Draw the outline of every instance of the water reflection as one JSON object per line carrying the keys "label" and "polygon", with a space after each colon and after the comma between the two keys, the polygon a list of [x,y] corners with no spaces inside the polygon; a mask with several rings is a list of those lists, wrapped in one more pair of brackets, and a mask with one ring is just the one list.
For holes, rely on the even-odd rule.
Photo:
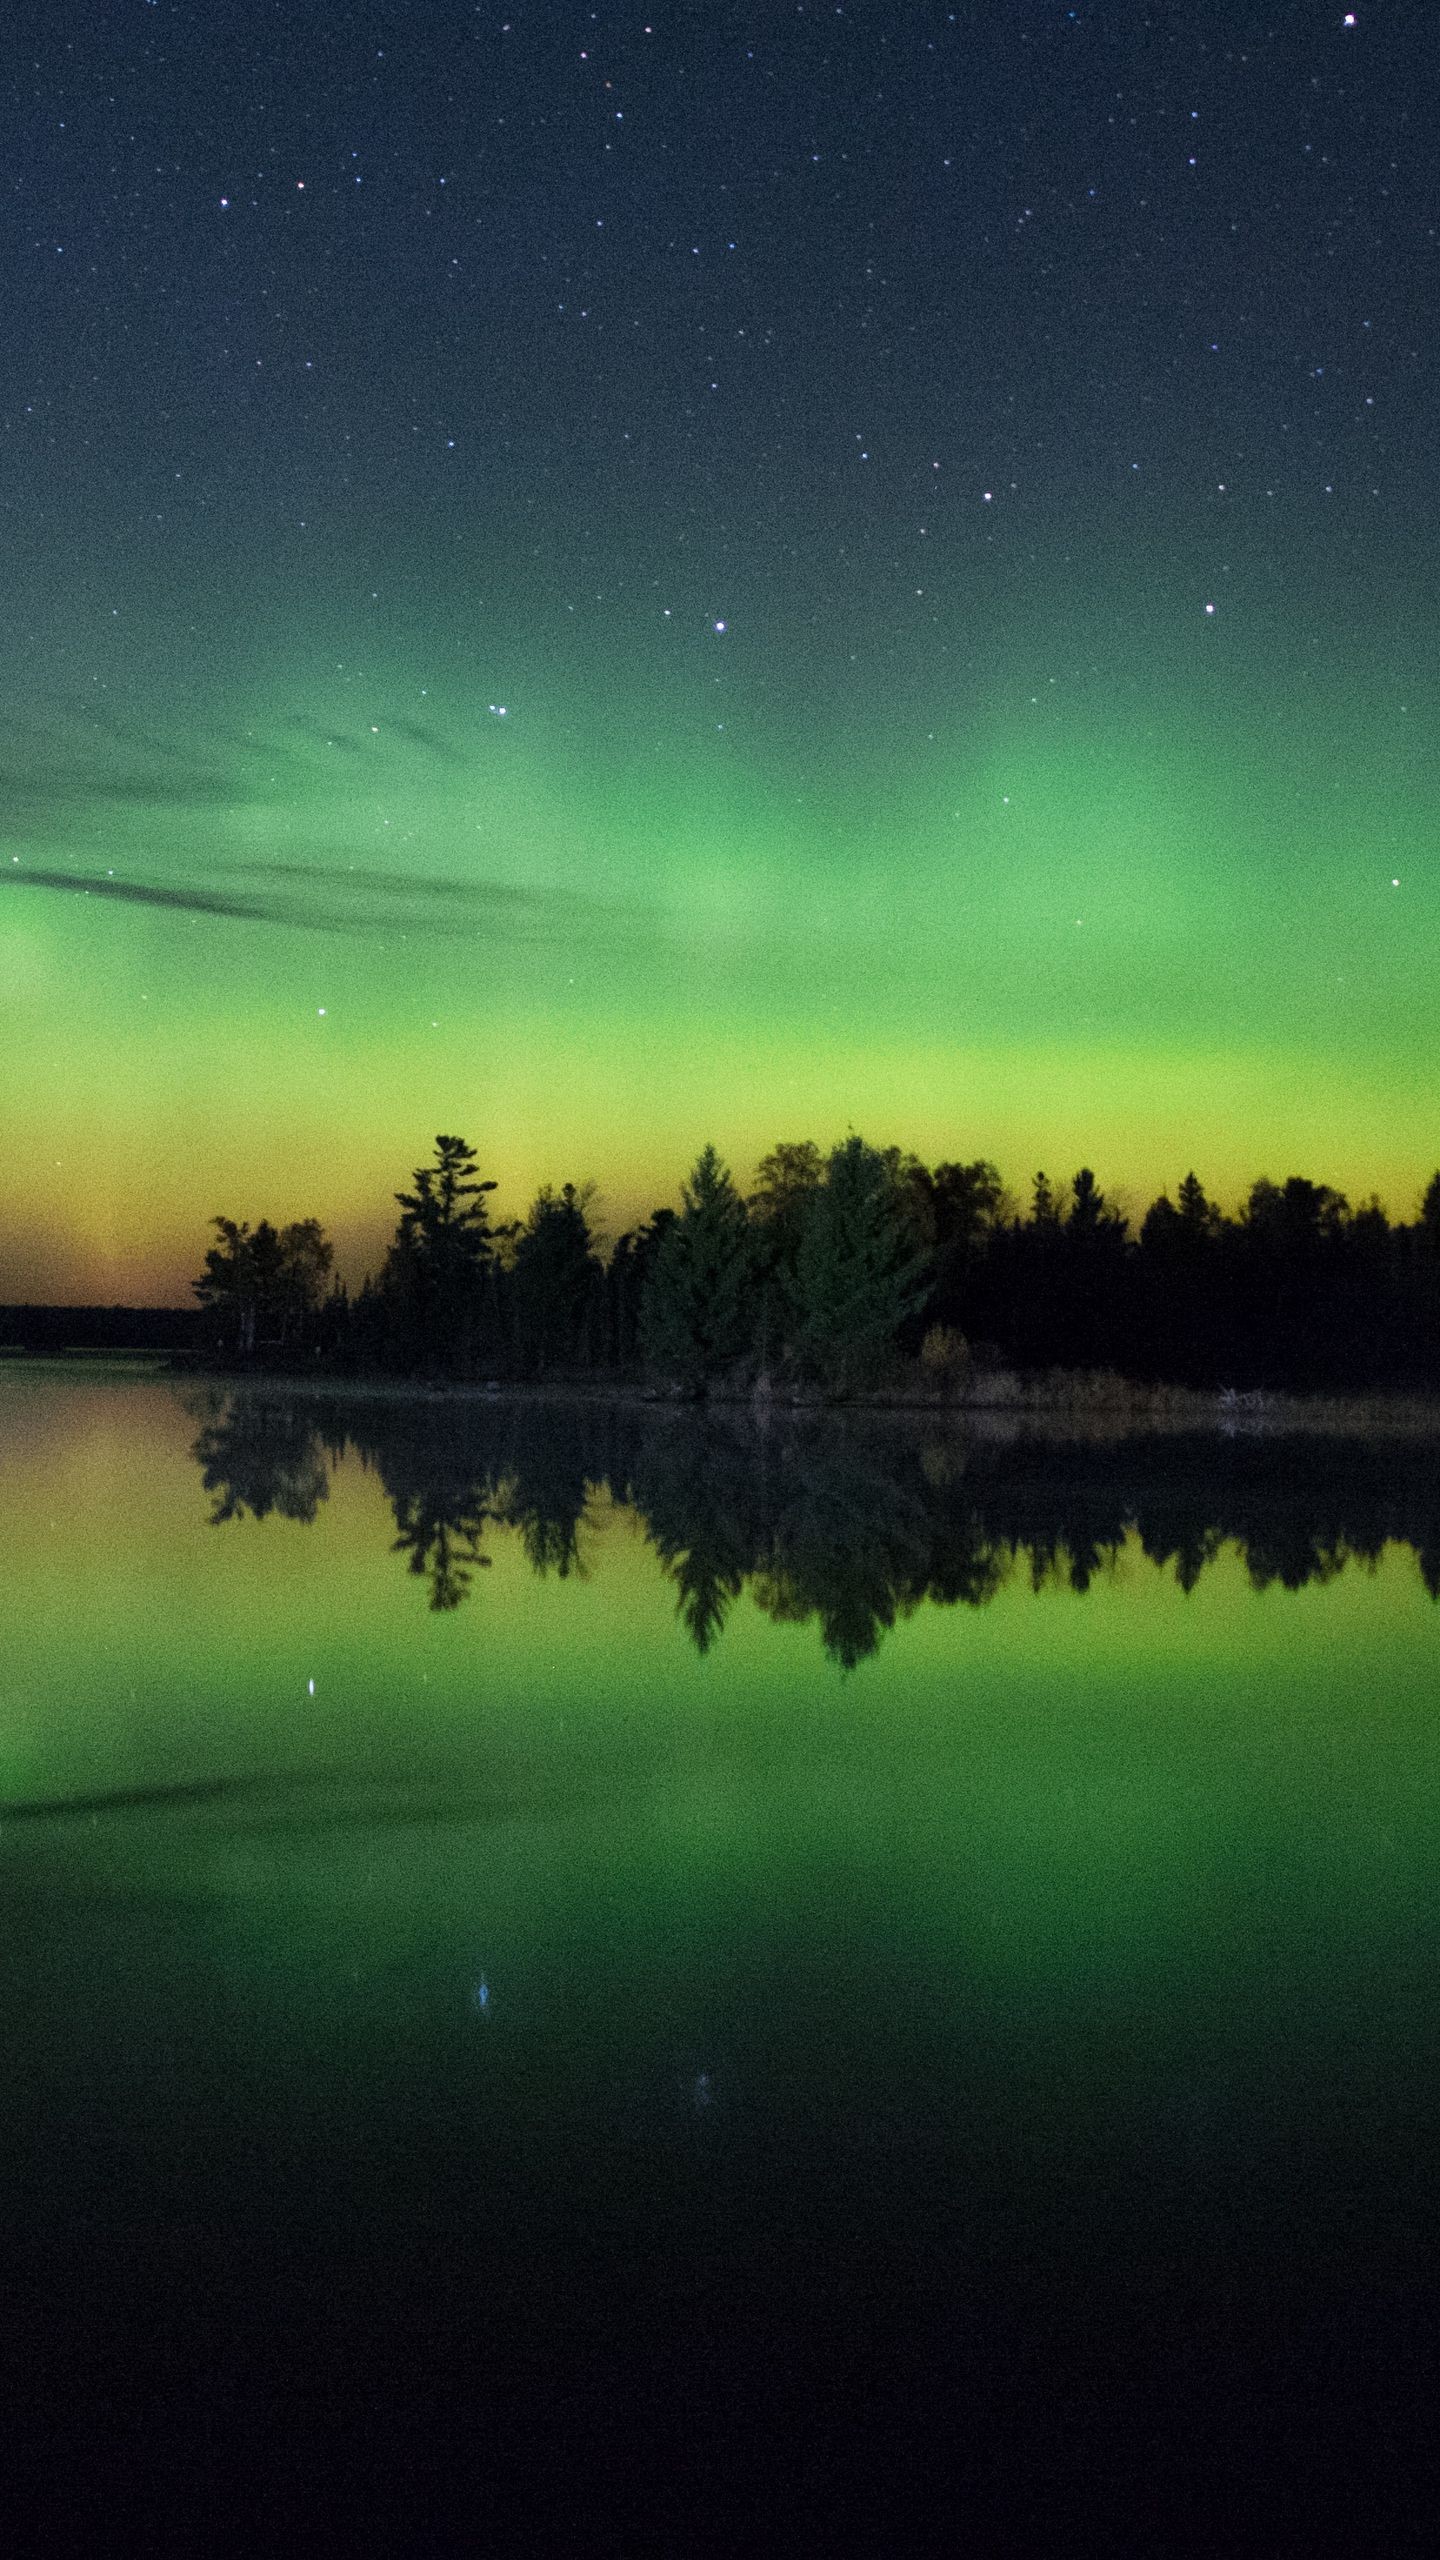
{"label": "water reflection", "polygon": [[442,1447],[420,1460],[407,1445],[391,1452],[389,1468],[382,1470],[386,1493],[392,1505],[396,1530],[391,1551],[406,1555],[410,1573],[426,1581],[432,1611],[454,1610],[467,1596],[475,1569],[489,1566],[491,1559],[480,1550],[486,1524],[497,1516],[488,1479],[474,1475],[461,1452]]}
{"label": "water reflection", "polygon": [[1146,1557],[1190,1592],[1223,1551],[1237,1551],[1256,1590],[1328,1582],[1348,1567],[1373,1568],[1389,1542],[1410,1545],[1429,1595],[1440,1596],[1440,1492],[1424,1447],[1214,1438],[1002,1445],[879,1416],[859,1425],[821,1416],[761,1429],[743,1417],[599,1407],[465,1406],[402,1400],[325,1398],[249,1390],[205,1392],[192,1406],[201,1425],[193,1446],[216,1525],[272,1515],[312,1523],[347,1452],[378,1477],[394,1516],[393,1550],[426,1585],[432,1611],[454,1610],[468,1597],[492,1525],[514,1530],[535,1573],[584,1576],[588,1508],[604,1494],[631,1508],[677,1596],[677,1613],[701,1654],[713,1647],[742,1591],[777,1623],[816,1623],[826,1654],[848,1669],[874,1654],[888,1630],[922,1604],[983,1606],[1011,1578],[1083,1594],[1136,1535]]}
{"label": "water reflection", "polygon": [[192,1448],[206,1492],[213,1497],[211,1520],[217,1525],[248,1515],[260,1521],[273,1514],[305,1523],[313,1522],[330,1489],[329,1461],[343,1453],[344,1436],[327,1446],[314,1413],[279,1398],[234,1396],[207,1418]]}

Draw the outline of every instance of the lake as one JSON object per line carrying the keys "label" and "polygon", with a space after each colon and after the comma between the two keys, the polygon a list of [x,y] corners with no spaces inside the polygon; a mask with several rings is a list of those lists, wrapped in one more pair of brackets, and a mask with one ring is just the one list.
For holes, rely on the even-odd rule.
{"label": "lake", "polygon": [[244,1391],[91,1364],[0,1364],[0,1812],[3,2260],[11,2494],[42,2489],[80,2542],[224,2536],[410,2538],[442,2550],[919,2549],[1308,2550],[1320,2529],[1371,2550],[1418,2549],[1435,2483],[1440,1485],[1434,1450],[1271,1441],[976,1442],[942,1418],[795,1418]]}

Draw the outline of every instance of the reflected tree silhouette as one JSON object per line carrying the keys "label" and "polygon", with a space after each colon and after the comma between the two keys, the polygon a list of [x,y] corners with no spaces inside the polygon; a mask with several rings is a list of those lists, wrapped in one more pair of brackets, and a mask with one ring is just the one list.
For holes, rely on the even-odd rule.
{"label": "reflected tree silhouette", "polygon": [[1289,1591],[1297,1591],[1313,1583],[1332,1583],[1351,1559],[1348,1550],[1307,1533],[1299,1524],[1287,1524],[1288,1535],[1284,1531],[1271,1537],[1255,1536],[1248,1540],[1245,1553],[1248,1578],[1255,1591],[1263,1591],[1277,1584]]}
{"label": "reflected tree silhouette", "polygon": [[428,1580],[430,1610],[440,1612],[457,1608],[468,1594],[474,1569],[490,1566],[492,1559],[480,1550],[485,1523],[495,1515],[488,1510],[473,1487],[458,1498],[442,1496],[433,1486],[427,1486],[392,1497],[397,1531],[390,1551],[407,1555],[410,1573]]}
{"label": "reflected tree silhouette", "polygon": [[329,1492],[330,1472],[313,1410],[294,1400],[264,1396],[223,1398],[208,1414],[191,1449],[206,1491],[214,1497],[210,1518],[213,1526],[248,1516],[261,1521],[273,1514],[299,1523],[312,1523]]}
{"label": "reflected tree silhouette", "polygon": [[755,1565],[765,1535],[769,1490],[765,1452],[747,1446],[726,1426],[672,1420],[644,1433],[635,1449],[625,1483],[625,1495],[639,1515],[656,1556],[677,1588],[677,1613],[700,1653],[709,1652]]}
{"label": "reflected tree silhouette", "polygon": [[585,1579],[587,1568],[581,1547],[581,1533],[587,1522],[591,1488],[583,1455],[547,1439],[534,1445],[525,1464],[515,1459],[499,1490],[494,1517],[518,1532],[525,1557],[538,1576]]}
{"label": "reflected tree silhouette", "polygon": [[784,1476],[785,1499],[774,1524],[767,1578],[788,1619],[816,1617],[825,1651],[845,1669],[852,1669],[876,1651],[885,1633],[918,1604],[928,1584],[934,1543],[921,1486],[897,1478],[865,1452],[852,1467],[832,1441],[803,1446]]}
{"label": "reflected tree silhouette", "polygon": [[331,1467],[350,1450],[380,1481],[394,1518],[392,1549],[427,1586],[432,1611],[457,1611],[486,1566],[485,1531],[512,1532],[536,1574],[584,1579],[584,1537],[598,1496],[629,1506],[676,1595],[676,1614],[699,1653],[712,1651],[743,1594],[774,1624],[814,1624],[827,1656],[847,1671],[872,1658],[890,1632],[923,1605],[983,1607],[1018,1573],[1034,1588],[1084,1593],[1113,1569],[1130,1540],[1187,1595],[1229,1554],[1259,1591],[1328,1582],[1352,1566],[1372,1571],[1390,1541],[1410,1546],[1429,1596],[1440,1599],[1440,1495],[1424,1448],[1306,1442],[1302,1455],[1261,1439],[996,1444],[955,1434],[942,1445],[905,1427],[857,1429],[824,1414],[758,1422],[744,1411],[282,1396],[242,1389],[190,1403],[201,1426],[192,1447],[215,1524],[273,1516],[313,1522],[328,1493]]}

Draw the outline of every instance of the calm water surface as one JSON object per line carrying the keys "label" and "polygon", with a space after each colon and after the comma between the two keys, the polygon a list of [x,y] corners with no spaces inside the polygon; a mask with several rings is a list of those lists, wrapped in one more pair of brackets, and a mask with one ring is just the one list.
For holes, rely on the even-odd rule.
{"label": "calm water surface", "polygon": [[1247,1443],[976,1450],[940,1426],[754,1430],[679,1416],[224,1396],[141,1375],[0,1368],[3,2260],[14,2439],[80,2533],[327,2532],[352,2515],[367,2546],[413,2529],[435,2548],[511,2550],[559,2530],[580,2550],[797,2547],[1299,2550],[1339,2519],[1371,2549],[1417,2548],[1433,2480],[1440,1495],[1434,1456]]}

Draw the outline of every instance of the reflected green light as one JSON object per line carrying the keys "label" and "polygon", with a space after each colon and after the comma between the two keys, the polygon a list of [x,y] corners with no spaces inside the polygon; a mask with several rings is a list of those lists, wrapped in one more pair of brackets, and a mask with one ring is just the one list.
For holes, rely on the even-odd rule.
{"label": "reflected green light", "polygon": [[[493,1415],[483,1567],[452,1609],[394,1546],[404,1488],[463,1477],[454,1436],[398,1409],[316,1479],[289,1458],[267,1481],[307,1518],[233,1516],[218,1527],[191,1451],[199,1419],[167,1388],[24,1375],[0,1375],[0,1519],[14,1604],[0,1734],[4,1883],[28,1956],[2,2011],[16,2078],[11,2195],[33,2244],[69,2247],[95,2200],[54,2138],[56,2111],[114,2143],[100,2236],[185,2223],[234,2245],[409,2251],[426,2232],[495,2273],[495,2195],[536,2199],[557,2267],[610,2231],[631,2275],[660,2230],[672,2264],[713,2243],[719,2178],[727,2264],[738,2234],[765,2261],[801,2226],[838,2270],[886,2263],[899,2290],[976,2216],[987,2264],[1004,2230],[1054,2279],[1071,2251],[1087,2306],[1097,2269],[1150,2230],[1169,2283],[1178,2236],[1208,2266],[1217,2226],[1241,2267],[1328,2228],[1392,2265],[1396,2127],[1428,2109],[1435,1823],[1434,1608],[1410,1549],[1381,1540],[1368,1568],[1318,1527],[1318,1481],[1253,1477],[1251,1527],[1181,1588],[1173,1540],[1202,1555],[1207,1512],[1164,1475],[1136,1504],[1159,1564],[1084,1468],[1058,1503],[1032,1464],[968,1484],[987,1519],[1045,1502],[1064,1535],[1003,1536],[979,1605],[904,1597],[903,1557],[922,1553],[915,1463],[857,1443],[867,1502],[840,1499],[844,1471],[764,1448],[725,1485],[727,1608],[704,1652],[687,1601],[725,1544],[659,1443],[629,1449],[638,1512],[582,1467],[571,1570],[535,1572],[533,1521],[555,1492],[556,1453]],[[836,1553],[844,1585],[891,1589],[875,1646],[850,1675],[837,1668]],[[1394,1491],[1359,1459],[1336,1493],[1366,1554]],[[1433,1490],[1405,1499],[1434,1581]],[[1243,1452],[1228,1452],[1213,1484],[1244,1490]],[[742,1567],[768,1519],[766,1569]]]}

